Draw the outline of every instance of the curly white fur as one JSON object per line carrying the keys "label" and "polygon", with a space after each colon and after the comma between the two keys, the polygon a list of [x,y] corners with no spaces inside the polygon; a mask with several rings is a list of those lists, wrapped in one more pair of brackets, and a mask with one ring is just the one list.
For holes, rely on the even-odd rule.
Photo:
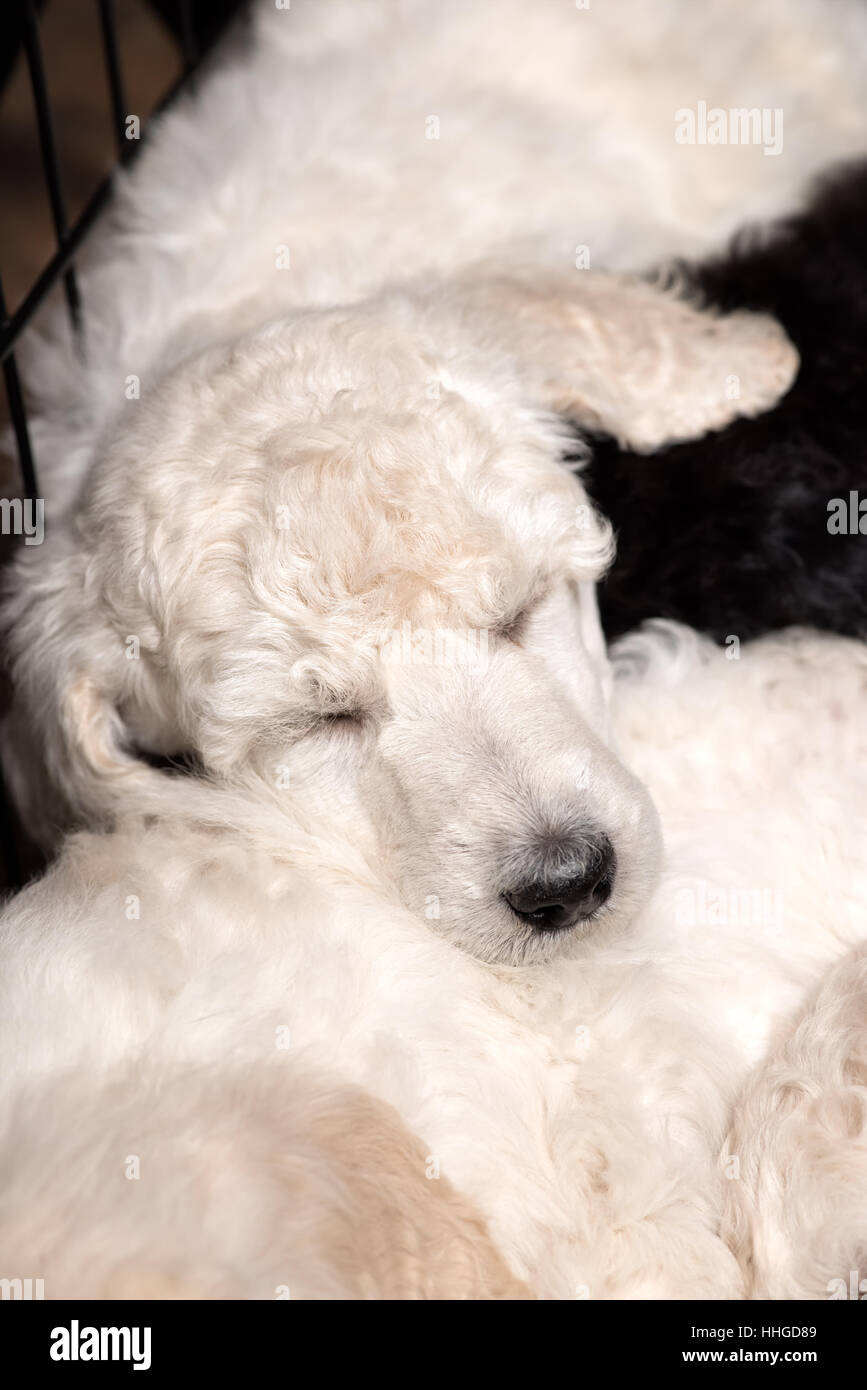
{"label": "curly white fur", "polygon": [[[563,465],[558,409],[645,450],[770,406],[797,367],[784,335],[763,317],[708,318],[650,284],[574,268],[576,241],[611,268],[706,245],[746,214],[787,206],[816,162],[856,148],[867,20],[859,6],[801,3],[787,44],[766,67],[765,24],[788,26],[790,9],[768,4],[739,31],[730,7],[598,7],[584,14],[560,4],[406,4],[304,6],[260,16],[255,42],[169,117],[128,182],[85,281],[89,362],[75,366],[56,327],[33,358],[44,401],[35,436],[50,486],[46,544],[23,555],[9,602],[17,704],[4,738],[17,796],[46,843],[71,824],[113,824],[110,834],[81,833],[3,916],[2,1050],[18,1061],[1,1086],[4,1249],[54,1287],[271,1295],[284,1284],[307,1296],[378,1296],[399,1286],[417,1296],[742,1296],[750,1287],[742,1225],[725,1241],[728,1182],[756,1185],[750,1102],[739,1122],[740,1177],[727,1170],[726,1132],[740,1088],[825,967],[863,938],[864,649],[804,635],[761,643],[735,661],[677,628],[661,627],[624,645],[614,708],[592,586],[610,555],[610,534]],[[503,905],[505,874],[525,869],[540,836],[604,828],[618,855],[613,897],[582,935],[546,940]],[[727,146],[715,160],[674,143],[672,97],[785,107],[784,154]],[[365,1265],[349,1228],[348,1191],[387,1171],[390,1191],[365,1211],[395,1237]],[[667,19],[666,80],[644,86],[640,115],[621,93],[636,48]],[[444,631],[486,641],[471,660],[427,660],[426,639]],[[202,775],[172,778],[147,766],[143,753],[194,753]],[[814,1259],[824,1273],[843,1257],[833,1226],[817,1232]],[[667,859],[658,890],[656,817],[644,781],[666,826]],[[60,1220],[71,1180],[89,1195],[76,1217]],[[810,1284],[790,1261],[772,1287]],[[345,1139],[348,1122],[371,1136],[355,1153]],[[298,1220],[298,1193],[311,1192],[312,1225]],[[45,762],[45,785],[32,784],[33,747]],[[425,140],[425,117],[439,112],[440,140]],[[828,747],[846,750],[829,777]],[[628,129],[631,155],[611,160]]]}
{"label": "curly white fur", "polygon": [[[294,812],[262,821],[259,801],[181,780],[110,836],[75,836],[55,868],[8,907],[3,922],[3,1055],[28,1060],[5,1074],[2,1101],[3,1228],[21,1261],[59,1288],[78,1278],[103,1290],[115,1267],[132,1280],[140,1257],[146,1281],[269,1298],[276,1283],[321,1290],[329,1280],[305,1274],[305,1250],[339,1289],[343,1246],[331,1243],[346,1150],[335,1134],[322,1158],[324,1188],[308,1246],[294,1258],[294,1208],[287,1195],[285,1238],[272,1218],[274,1191],[263,1189],[256,1154],[271,1149],[294,1174],[307,1152],[280,1107],[340,1105],[348,1082],[394,1107],[422,1145],[396,1144],[423,1243],[449,1222],[484,1220],[515,1275],[540,1297],[743,1297],[749,1274],[726,1244],[722,1215],[733,1190],[750,1202],[758,1142],[764,1165],[786,1161],[773,1131],[742,1123],[735,1143],[725,1136],[738,1093],[812,980],[864,936],[863,844],[867,807],[862,777],[867,658],[858,644],[803,635],[757,643],[736,661],[686,631],[662,625],[624,648],[615,701],[617,731],[628,757],[645,775],[668,828],[668,858],[659,889],[627,936],[543,966],[490,968],[462,952],[398,906],[333,828],[300,830]],[[825,1191],[828,1210],[840,1199],[830,1167],[802,1186],[799,1201],[765,1213],[782,1238]],[[815,1222],[812,1252],[820,1277],[850,1259],[837,1224]],[[168,1164],[159,1155],[176,1094],[189,1141]],[[782,894],[782,916],[760,909],[734,910],[735,890]],[[72,1227],[55,1223],[73,1181],[89,1194]],[[443,1178],[472,1206],[453,1216],[437,1205]],[[206,1175],[207,1221],[185,1203],[196,1173]],[[129,1158],[138,1158],[140,1179],[126,1179]],[[357,1289],[350,1259],[344,1291]],[[258,1221],[271,1235],[262,1251]]]}

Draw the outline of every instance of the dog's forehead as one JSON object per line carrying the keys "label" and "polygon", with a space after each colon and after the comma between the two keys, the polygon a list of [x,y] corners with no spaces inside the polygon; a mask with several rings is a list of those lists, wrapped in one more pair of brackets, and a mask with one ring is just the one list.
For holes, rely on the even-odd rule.
{"label": "dog's forehead", "polygon": [[283,543],[282,562],[317,578],[322,591],[338,598],[381,599],[384,609],[417,610],[419,606],[450,607],[495,622],[518,610],[543,583],[538,573],[571,572],[577,549],[586,538],[583,491],[563,471],[548,445],[498,437],[460,410],[443,409],[431,416],[407,416],[377,421],[351,421],[341,437],[318,441],[311,449],[297,432],[271,443],[273,471],[266,484]]}
{"label": "dog's forehead", "polygon": [[540,589],[539,564],[548,574],[598,571],[606,558],[606,543],[580,485],[560,462],[567,441],[559,423],[517,401],[489,393],[465,395],[462,381],[425,378],[430,363],[403,358],[373,391],[368,378],[355,390],[343,365],[324,382],[293,356],[284,333],[221,354],[207,354],[158,388],[125,428],[117,449],[107,460],[92,501],[95,533],[110,529],[114,553],[146,557],[154,594],[172,593],[172,609],[184,616],[224,604],[235,616],[254,605],[287,615],[312,615],[332,626],[350,611],[367,624],[458,613],[466,625],[497,626],[509,622]]}

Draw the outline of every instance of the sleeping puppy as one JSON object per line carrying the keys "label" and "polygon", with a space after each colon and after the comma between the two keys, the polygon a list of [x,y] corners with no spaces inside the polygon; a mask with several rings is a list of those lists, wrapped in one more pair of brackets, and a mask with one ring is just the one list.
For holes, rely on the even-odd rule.
{"label": "sleeping puppy", "polygon": [[599,593],[605,633],[611,638],[652,616],[677,618],[723,641],[731,634],[743,639],[792,624],[806,624],[848,635],[867,634],[867,250],[863,230],[867,216],[867,163],[860,161],[822,182],[807,212],[783,222],[741,233],[727,254],[696,266],[680,266],[678,279],[697,301],[722,310],[747,309],[771,312],[785,328],[800,353],[801,365],[795,384],[773,411],[756,419],[737,419],[722,431],[662,450],[650,460],[622,450],[611,440],[596,440],[592,464],[582,475],[599,508],[611,519],[617,536],[617,559]]}
{"label": "sleeping puppy", "polygon": [[[6,610],[16,703],[5,733],[6,758],[19,803],[45,841],[68,824],[105,825],[167,782],[146,760],[155,754],[193,758],[201,776],[228,788],[245,788],[280,828],[287,785],[297,789],[367,858],[384,866],[396,895],[428,925],[482,960],[516,964],[547,958],[576,941],[625,926],[646,900],[658,867],[659,835],[651,800],[609,743],[607,660],[593,588],[609,559],[610,533],[561,459],[566,440],[557,411],[646,450],[770,406],[791,382],[797,359],[779,327],[766,315],[705,315],[638,280],[590,274],[580,279],[476,275],[461,282],[385,294],[351,307],[302,311],[192,358],[154,383],[103,447],[79,510],[20,558]],[[745,385],[735,401],[724,390],[733,371]],[[46,771],[42,787],[32,773],[37,757]]]}
{"label": "sleeping puppy", "polygon": [[[227,52],[193,96],[169,112],[128,178],[81,274],[88,356],[80,361],[55,320],[36,344],[34,437],[46,491],[46,544],[23,558],[8,607],[16,704],[4,738],[13,797],[47,847],[69,826],[111,817],[117,788],[134,792],[154,756],[184,757],[224,778],[258,761],[261,776],[301,777],[388,860],[403,897],[475,952],[506,961],[560,948],[567,933],[627,922],[654,878],[654,816],[605,741],[606,662],[592,588],[610,556],[608,529],[562,470],[563,414],[645,451],[771,407],[790,382],[795,359],[769,319],[708,317],[639,283],[600,278],[575,251],[586,239],[595,265],[621,266],[713,245],[742,209],[787,208],[821,147],[851,150],[864,61],[855,39],[867,24],[859,6],[841,2],[834,26],[817,0],[803,0],[785,52],[768,42],[786,7],[668,5],[650,14],[640,0],[581,13],[557,0],[401,1],[364,5],[259,5],[247,44]],[[735,109],[771,92],[786,108],[785,146],[774,153],[740,142],[711,148],[677,141],[674,113],[700,91]],[[636,84],[636,55],[652,37],[665,57],[658,71]]]}
{"label": "sleeping puppy", "polygon": [[[790,1022],[826,970],[865,939],[867,647],[851,640],[804,632],[749,643],[736,663],[689,630],[658,623],[620,643],[612,709],[619,742],[659,805],[668,849],[660,884],[626,934],[516,969],[482,962],[400,903],[384,861],[360,852],[350,824],[335,824],[329,800],[291,778],[266,800],[261,785],[129,774],[136,801],[119,812],[113,832],[71,835],[50,872],[14,898],[0,918],[0,1245],[8,1274],[44,1276],[46,1294],[185,1297],[521,1297],[564,1298],[728,1298],[792,1288],[820,1296],[831,1277],[847,1279],[864,1249],[863,965],[832,976],[796,1032]],[[734,1137],[725,1145],[734,1105],[755,1068],[758,1082],[737,1108]],[[738,1206],[729,1231],[721,1225],[727,1201]],[[329,751],[340,778],[340,735]]]}

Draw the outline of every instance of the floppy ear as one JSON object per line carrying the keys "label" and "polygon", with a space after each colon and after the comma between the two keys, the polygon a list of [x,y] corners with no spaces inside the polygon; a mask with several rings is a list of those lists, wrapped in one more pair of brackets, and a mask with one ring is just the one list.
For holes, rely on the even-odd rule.
{"label": "floppy ear", "polygon": [[642,452],[718,429],[739,416],[753,416],[771,408],[792,384],[798,367],[797,353],[780,326],[770,316],[739,311],[725,316],[691,306],[672,291],[636,278],[574,271],[567,277],[561,274],[486,276],[462,283],[459,294],[476,343],[514,354],[547,407],[571,416],[579,425],[614,436],[623,445]]}
{"label": "floppy ear", "polygon": [[121,797],[137,794],[160,776],[131,752],[132,739],[119,711],[140,663],[126,661],[123,644],[104,626],[92,595],[87,595],[84,577],[87,562],[73,537],[58,537],[44,555],[24,551],[14,568],[14,581],[0,614],[11,686],[11,699],[0,726],[0,754],[12,801],[31,839],[43,849],[52,850],[63,831],[73,826],[109,822]]}

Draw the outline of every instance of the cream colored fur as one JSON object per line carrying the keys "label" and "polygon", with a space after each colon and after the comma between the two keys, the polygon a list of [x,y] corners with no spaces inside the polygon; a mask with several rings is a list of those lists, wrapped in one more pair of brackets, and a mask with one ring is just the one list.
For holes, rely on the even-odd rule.
{"label": "cream colored fur", "polygon": [[[132,1278],[141,1259],[146,1278],[269,1298],[277,1284],[357,1296],[357,1267],[339,1234],[345,1181],[369,1181],[368,1149],[359,1150],[360,1175],[346,1177],[356,1120],[338,1121],[349,1083],[395,1108],[421,1146],[396,1138],[392,1120],[370,1116],[399,1173],[390,1218],[400,1222],[404,1192],[413,1193],[415,1241],[453,1240],[455,1288],[465,1291],[462,1225],[475,1249],[480,1216],[516,1278],[539,1297],[742,1297],[755,1286],[742,1244],[727,1245],[726,1204],[762,1202],[762,1171],[786,1160],[789,1141],[747,1104],[733,1140],[726,1135],[740,1094],[817,977],[864,937],[865,725],[867,659],[859,644],[804,635],[758,642],[734,660],[686,631],[666,626],[626,642],[618,658],[614,722],[625,756],[645,777],[667,827],[667,860],[658,889],[628,933],[542,965],[493,968],[473,959],[395,903],[386,882],[331,825],[301,829],[316,809],[286,790],[282,814],[263,817],[261,799],[182,780],[109,835],[73,837],[55,868],[8,907],[2,922],[2,1048],[17,1064],[6,1070],[1,1098],[4,1246],[53,1294],[83,1269],[93,1288]],[[829,1122],[838,1128],[837,1162],[803,1174],[785,1203],[767,1202],[766,1238],[795,1242],[773,1289],[793,1288],[803,1254],[796,1231],[809,1222],[814,1294],[833,1276],[846,1279],[864,1239],[849,1204],[843,1221],[812,1219],[858,1189],[856,1112],[829,1092]],[[788,1061],[786,1071],[834,1088],[848,1044],[834,1017],[832,1004],[822,1045]],[[307,1260],[292,1263],[299,1216],[293,1202],[313,1142],[321,1143]],[[780,911],[758,904],[739,918],[735,891],[782,895]],[[494,1263],[476,1271],[478,1291],[504,1289]],[[448,1203],[437,1185],[445,1180],[478,1215]],[[302,1140],[300,1131],[323,1107],[324,1130]],[[371,1288],[404,1278],[400,1262]],[[275,1216],[285,1191],[285,1238]],[[129,1158],[138,1157],[140,1178],[127,1177]],[[71,1173],[82,1196],[70,1209]],[[272,1236],[254,1259],[262,1228]],[[266,1151],[278,1168],[261,1173]]]}
{"label": "cream colored fur", "polygon": [[[78,1086],[67,1078],[34,1088],[17,1102],[11,1122],[22,1151],[62,1156],[63,1174],[36,1197],[27,1168],[7,1159],[0,1171],[3,1271],[39,1271],[48,1299],[525,1299],[531,1297],[494,1250],[484,1223],[446,1179],[427,1181],[425,1148],[402,1125],[391,1107],[334,1077],[282,1058],[275,1046],[273,1063],[253,1069],[198,1066],[184,1072],[138,1060],[107,1074],[95,1094],[92,1074]],[[129,1152],[120,1157],[115,1144],[121,1136]]]}
{"label": "cream colored fur", "polygon": [[758,1066],[737,1106],[728,1148],[741,1159],[743,1181],[731,1184],[724,1230],[748,1274],[751,1297],[778,1299],[826,1298],[864,1301],[867,1293],[867,947],[860,945],[829,971],[798,1017],[777,1028],[778,1044],[768,1060]]}
{"label": "cream colored fur", "polygon": [[[535,847],[546,838],[604,831],[617,855],[617,877],[599,927],[628,921],[653,881],[658,835],[650,802],[608,746],[605,656],[592,587],[610,556],[610,534],[559,459],[568,441],[545,405],[569,395],[571,413],[590,422],[617,416],[623,436],[641,442],[769,404],[791,379],[796,357],[775,324],[746,315],[714,320],[645,285],[590,277],[565,297],[561,284],[531,290],[519,282],[421,297],[403,292],[350,310],[310,312],[193,359],[132,408],[93,472],[75,526],[38,554],[10,607],[20,728],[37,731],[52,788],[51,820],[32,808],[30,820],[49,840],[63,814],[99,821],[165,779],[134,758],[131,749],[195,753],[207,771],[230,787],[253,783],[268,806],[290,781],[350,836],[358,853],[385,861],[407,904],[486,959],[519,960],[548,954],[562,942],[518,920],[501,896],[513,881],[532,877]],[[19,800],[26,807],[33,771],[14,757],[25,745],[14,725],[7,737]],[[462,649],[439,660],[425,648],[443,633],[456,633]],[[722,388],[729,369],[751,385],[731,401]]]}
{"label": "cream colored fur", "polygon": [[[36,348],[28,377],[42,399],[34,433],[48,493],[45,545],[22,556],[7,604],[16,692],[4,750],[17,800],[46,845],[82,824],[46,877],[9,905],[2,920],[2,1122],[3,1224],[0,1245],[49,1288],[271,1296],[284,1283],[302,1296],[740,1297],[755,1286],[742,1219],[727,1243],[726,1136],[740,1092],[825,969],[864,937],[863,648],[807,636],[764,642],[734,662],[687,633],[664,627],[625,644],[615,700],[592,588],[611,554],[611,535],[560,458],[570,442],[556,411],[645,450],[769,407],[788,386],[797,362],[779,328],[761,317],[712,318],[621,271],[710,244],[745,217],[792,206],[812,168],[860,148],[867,15],[857,4],[740,5],[424,4],[303,4],[283,14],[262,5],[251,51],[229,54],[199,92],[168,116],[125,186],[84,278],[88,358],[77,365],[56,322]],[[598,916],[567,938],[543,938],[502,902],[508,875],[527,870],[540,835],[603,828],[618,854],[614,894]],[[677,146],[673,111],[699,100],[785,108],[784,152]],[[741,889],[770,897],[770,919],[707,921],[707,902]],[[749,1100],[739,1123],[744,1211],[760,1188]],[[366,1260],[351,1226],[348,1191],[366,1191],[360,1222],[398,1235]],[[817,1268],[853,1258],[832,1221],[816,1234]],[[194,754],[201,775],[174,778],[147,765],[150,753]],[[428,638],[457,632],[471,659],[427,660]],[[805,1286],[797,1250],[773,1269],[774,1288]],[[801,1217],[769,1205],[783,1243]],[[73,1171],[85,1197],[63,1220]],[[642,65],[653,38],[660,67]]]}

